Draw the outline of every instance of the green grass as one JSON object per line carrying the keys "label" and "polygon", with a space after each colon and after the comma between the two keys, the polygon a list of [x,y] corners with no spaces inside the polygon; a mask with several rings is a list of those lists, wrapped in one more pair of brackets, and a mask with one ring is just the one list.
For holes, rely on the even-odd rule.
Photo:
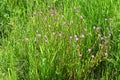
{"label": "green grass", "polygon": [[1,0],[0,3],[0,80],[113,80],[119,80],[120,78],[120,47],[120,9],[119,4],[120,6],[120,0],[102,0],[104,1],[98,0],[18,0]]}

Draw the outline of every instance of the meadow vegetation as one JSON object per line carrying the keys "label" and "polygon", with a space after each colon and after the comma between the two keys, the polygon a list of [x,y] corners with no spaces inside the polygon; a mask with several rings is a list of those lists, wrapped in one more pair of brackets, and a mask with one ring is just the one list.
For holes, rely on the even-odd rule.
{"label": "meadow vegetation", "polygon": [[120,78],[120,5],[120,0],[0,0],[0,80],[119,80]]}

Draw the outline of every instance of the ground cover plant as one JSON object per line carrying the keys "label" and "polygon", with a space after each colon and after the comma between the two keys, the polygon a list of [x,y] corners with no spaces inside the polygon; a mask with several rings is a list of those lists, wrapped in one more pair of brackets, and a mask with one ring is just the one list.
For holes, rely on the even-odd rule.
{"label": "ground cover plant", "polygon": [[120,0],[0,0],[0,80],[119,80],[120,78],[120,32]]}

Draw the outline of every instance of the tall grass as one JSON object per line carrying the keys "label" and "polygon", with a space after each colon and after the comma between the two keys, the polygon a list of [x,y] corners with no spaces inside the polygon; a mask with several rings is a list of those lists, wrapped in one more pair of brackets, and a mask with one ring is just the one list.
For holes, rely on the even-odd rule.
{"label": "tall grass", "polygon": [[119,8],[120,3],[119,0],[103,0],[105,1],[97,0],[20,0],[22,1],[14,0],[4,0],[0,2],[0,59],[0,79],[3,80],[101,80],[99,79],[106,80],[119,80],[120,76],[119,74],[120,70],[119,64],[120,62],[120,36],[119,34],[120,30],[119,26],[120,16],[119,12],[120,6]]}

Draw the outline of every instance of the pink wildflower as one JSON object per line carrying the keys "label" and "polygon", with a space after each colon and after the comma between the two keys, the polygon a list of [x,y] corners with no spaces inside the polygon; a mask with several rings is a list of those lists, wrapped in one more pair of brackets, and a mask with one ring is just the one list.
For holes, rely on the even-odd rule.
{"label": "pink wildflower", "polygon": [[85,36],[86,35],[82,34],[81,37],[84,38]]}
{"label": "pink wildflower", "polygon": [[91,49],[89,47],[88,52],[91,52]]}
{"label": "pink wildflower", "polygon": [[80,38],[76,37],[75,40],[78,41],[79,39]]}
{"label": "pink wildflower", "polygon": [[63,25],[66,25],[66,22],[64,20]]}
{"label": "pink wildflower", "polygon": [[37,34],[38,37],[41,37],[41,34]]}
{"label": "pink wildflower", "polygon": [[81,57],[82,57],[82,54],[78,55]]}
{"label": "pink wildflower", "polygon": [[72,39],[72,36],[70,36],[70,39]]}
{"label": "pink wildflower", "polygon": [[47,38],[46,34],[45,36],[44,34],[44,38]]}
{"label": "pink wildflower", "polygon": [[45,40],[45,42],[48,42],[48,40]]}
{"label": "pink wildflower", "polygon": [[94,58],[94,55],[90,56],[93,58]]}
{"label": "pink wildflower", "polygon": [[26,37],[25,40],[28,41],[29,39],[30,38]]}
{"label": "pink wildflower", "polygon": [[62,15],[62,18],[64,18],[64,15]]}

